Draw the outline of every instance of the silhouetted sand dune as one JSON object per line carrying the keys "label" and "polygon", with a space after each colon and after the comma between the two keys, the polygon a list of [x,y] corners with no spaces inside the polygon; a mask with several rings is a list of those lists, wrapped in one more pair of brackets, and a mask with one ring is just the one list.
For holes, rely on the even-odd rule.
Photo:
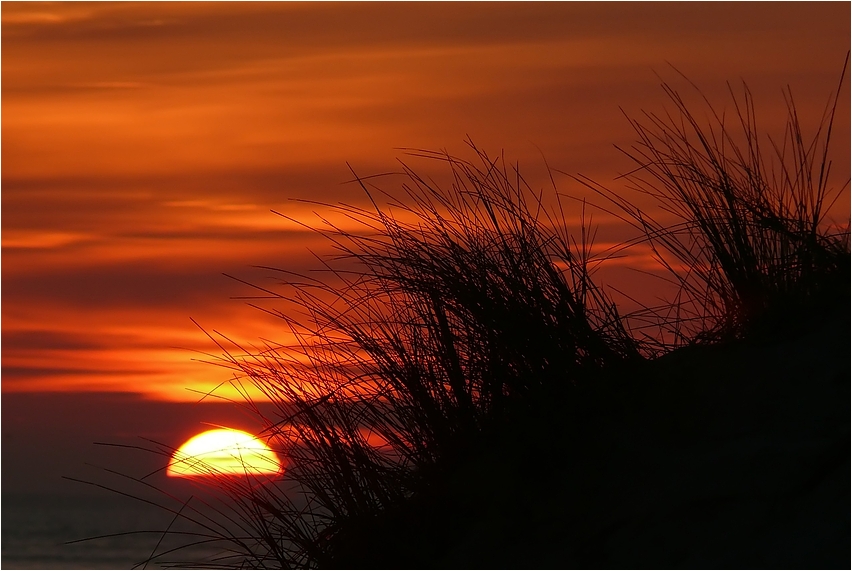
{"label": "silhouetted sand dune", "polygon": [[487,450],[460,465],[446,483],[412,502],[406,510],[356,528],[329,566],[341,568],[848,568],[850,563],[850,435],[850,342],[848,305],[814,319],[807,331],[781,341],[682,349],[656,361],[593,384],[582,400],[585,410],[531,417],[491,441]]}

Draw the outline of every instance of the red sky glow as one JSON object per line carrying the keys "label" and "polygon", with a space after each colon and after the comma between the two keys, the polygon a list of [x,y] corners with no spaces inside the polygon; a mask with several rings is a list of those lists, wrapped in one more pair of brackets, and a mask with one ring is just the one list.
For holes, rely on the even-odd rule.
{"label": "red sky glow", "polygon": [[[686,92],[688,87],[668,64],[688,75],[719,106],[729,105],[724,82],[746,80],[755,95],[760,125],[784,126],[783,87],[790,85],[807,126],[813,126],[835,86],[850,42],[850,4],[839,3],[2,3],[2,392],[132,392],[159,400],[192,401],[229,378],[227,371],[201,361],[218,350],[190,320],[244,342],[288,341],[286,330],[275,319],[232,298],[251,294],[247,287],[222,275],[226,273],[270,287],[277,276],[250,266],[263,264],[301,272],[317,266],[311,251],[324,252],[325,241],[270,210],[315,224],[314,209],[291,198],[366,205],[346,162],[362,176],[394,170],[403,148],[446,149],[464,157],[468,135],[482,149],[519,163],[535,188],[548,186],[542,155],[553,168],[582,174],[618,189],[615,177],[633,167],[612,145],[627,146],[634,139],[619,106],[630,116],[664,107],[665,99],[655,72]],[[836,179],[840,185],[849,177],[849,85],[847,77],[836,127]],[[611,218],[595,213],[603,244],[624,237]],[[848,193],[836,208],[839,218],[849,217]],[[559,190],[581,192],[575,183],[562,176]],[[410,161],[425,173],[436,166]]]}

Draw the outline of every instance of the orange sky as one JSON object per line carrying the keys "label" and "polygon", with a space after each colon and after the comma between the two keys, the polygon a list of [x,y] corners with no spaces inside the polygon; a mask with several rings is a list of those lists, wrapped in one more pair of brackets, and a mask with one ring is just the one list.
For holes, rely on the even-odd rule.
{"label": "orange sky", "polygon": [[[544,184],[540,149],[551,166],[608,183],[632,166],[612,146],[633,140],[619,105],[629,114],[660,109],[665,101],[655,71],[682,87],[666,62],[680,69],[723,107],[726,80],[746,79],[756,97],[760,124],[776,125],[783,120],[782,88],[789,83],[809,126],[835,87],[850,40],[850,5],[841,3],[479,3],[261,4],[239,3],[2,3],[2,391],[132,391],[156,398],[188,400],[228,379],[226,371],[195,361],[193,350],[216,351],[189,319],[248,342],[264,338],[283,340],[281,324],[229,297],[250,293],[222,272],[270,285],[271,273],[250,270],[253,263],[303,270],[315,265],[307,248],[322,249],[322,241],[269,212],[271,208],[310,221],[310,209],[288,201],[289,197],[358,203],[364,198],[356,186],[340,184],[350,178],[347,161],[362,175],[393,170],[399,147],[444,148],[463,155],[468,134],[481,148],[528,166],[532,182]],[[837,127],[838,181],[849,174],[849,86],[847,82]],[[839,211],[848,215],[848,194]]]}

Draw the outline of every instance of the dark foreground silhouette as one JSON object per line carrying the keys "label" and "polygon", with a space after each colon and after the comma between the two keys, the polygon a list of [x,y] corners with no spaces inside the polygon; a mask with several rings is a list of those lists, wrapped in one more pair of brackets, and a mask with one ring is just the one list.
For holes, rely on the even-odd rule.
{"label": "dark foreground silhouette", "polygon": [[643,366],[614,372],[587,386],[581,407],[565,410],[565,399],[554,399],[504,434],[493,434],[476,455],[458,463],[444,482],[421,492],[403,509],[375,520],[352,525],[325,566],[349,568],[850,568],[850,341],[847,304],[812,314],[810,321],[778,338],[682,349]]}
{"label": "dark foreground silhouette", "polygon": [[[316,231],[329,239],[336,252],[319,278],[280,270],[282,292],[252,285],[263,300],[294,302],[301,311],[270,310],[299,341],[293,345],[267,344],[253,351],[211,334],[237,383],[249,383],[267,394],[274,408],[263,434],[289,463],[282,480],[260,484],[218,480],[225,502],[203,511],[183,504],[171,512],[203,529],[179,538],[221,550],[192,566],[383,568],[848,568],[850,564],[849,226],[828,216],[849,185],[831,183],[830,138],[842,81],[813,136],[805,136],[789,93],[786,138],[767,155],[747,86],[736,104],[738,131],[708,105],[709,125],[704,125],[674,89],[663,86],[676,111],[633,123],[639,140],[629,153],[640,168],[626,176],[635,191],[678,219],[658,221],[621,195],[580,176],[572,177],[605,203],[598,206],[637,231],[637,239],[593,255],[595,231],[586,224],[584,199],[559,193],[554,177],[550,197],[528,184],[517,167],[472,146],[475,163],[439,152],[411,150],[410,156],[445,163],[452,181],[442,185],[402,163],[402,173],[355,179],[374,207],[323,205],[362,229],[356,232],[326,221]],[[677,295],[657,307],[644,307],[625,315],[593,275],[598,265],[636,243],[649,245]],[[566,218],[572,204],[581,207],[577,233]],[[400,185],[400,200],[377,186],[379,180]]]}

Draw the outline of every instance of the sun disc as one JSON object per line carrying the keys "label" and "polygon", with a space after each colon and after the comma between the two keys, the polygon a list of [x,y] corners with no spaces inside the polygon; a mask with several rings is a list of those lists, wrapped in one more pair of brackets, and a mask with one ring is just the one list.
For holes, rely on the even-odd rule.
{"label": "sun disc", "polygon": [[176,450],[167,469],[167,475],[173,477],[259,475],[272,475],[280,472],[282,466],[276,455],[265,443],[248,433],[240,430],[223,428],[206,431],[191,438]]}

